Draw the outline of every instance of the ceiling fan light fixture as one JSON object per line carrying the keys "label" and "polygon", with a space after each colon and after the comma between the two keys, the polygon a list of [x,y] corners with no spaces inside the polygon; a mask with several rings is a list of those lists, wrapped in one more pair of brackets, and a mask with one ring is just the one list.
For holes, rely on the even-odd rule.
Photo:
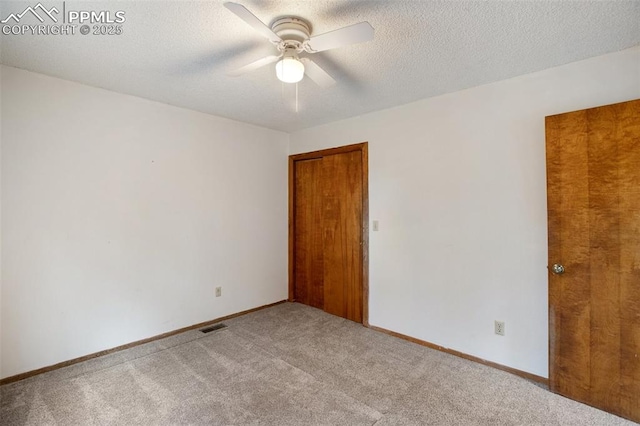
{"label": "ceiling fan light fixture", "polygon": [[304,76],[305,69],[304,64],[294,57],[287,56],[277,62],[276,67],[276,74],[278,79],[283,82],[288,83],[296,83],[302,80]]}

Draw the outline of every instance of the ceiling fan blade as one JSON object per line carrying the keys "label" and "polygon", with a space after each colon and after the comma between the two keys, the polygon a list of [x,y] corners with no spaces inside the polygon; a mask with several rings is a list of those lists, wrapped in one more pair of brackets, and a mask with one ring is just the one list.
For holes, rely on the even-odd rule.
{"label": "ceiling fan blade", "polygon": [[323,88],[328,88],[336,84],[336,82],[331,76],[312,60],[308,58],[301,58],[300,60],[305,66],[305,74],[313,81],[319,86]]}
{"label": "ceiling fan blade", "polygon": [[227,2],[223,5],[233,13],[252,27],[262,35],[267,38],[271,41],[276,43],[281,41],[281,38],[276,34],[266,25],[248,10],[243,6],[239,4],[231,2]]}
{"label": "ceiling fan blade", "polygon": [[248,64],[238,69],[228,72],[227,75],[235,77],[257,69],[269,64],[273,63],[280,59],[281,55],[271,55]]}
{"label": "ceiling fan blade", "polygon": [[310,38],[306,43],[311,53],[318,52],[341,47],[352,44],[368,41],[374,39],[374,28],[366,21],[316,36]]}

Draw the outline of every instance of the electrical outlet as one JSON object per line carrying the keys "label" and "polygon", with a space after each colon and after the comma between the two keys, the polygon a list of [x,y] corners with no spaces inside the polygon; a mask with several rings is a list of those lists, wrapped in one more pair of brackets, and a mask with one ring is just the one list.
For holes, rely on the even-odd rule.
{"label": "electrical outlet", "polygon": [[216,287],[215,290],[215,296],[217,297],[221,297],[222,293],[222,287]]}
{"label": "electrical outlet", "polygon": [[495,330],[495,334],[503,336],[505,335],[505,322],[503,321],[497,321],[497,319],[494,323]]}

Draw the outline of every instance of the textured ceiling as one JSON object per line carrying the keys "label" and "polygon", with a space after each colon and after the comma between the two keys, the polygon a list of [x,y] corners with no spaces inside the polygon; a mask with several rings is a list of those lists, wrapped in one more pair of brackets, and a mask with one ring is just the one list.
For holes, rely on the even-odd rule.
{"label": "textured ceiling", "polygon": [[[284,15],[296,15],[311,22],[314,35],[366,20],[376,29],[374,41],[316,54],[312,58],[337,80],[337,84],[329,89],[321,89],[306,78],[299,84],[299,113],[293,110],[294,86],[280,84],[271,65],[241,77],[227,77],[225,72],[275,52],[274,48],[254,30],[223,7],[223,1],[131,1],[85,2],[65,1],[65,10],[123,10],[127,13],[122,35],[103,36],[91,35],[56,36],[2,35],[0,60],[3,64],[279,130],[293,131],[437,95],[508,78],[623,49],[640,44],[640,1],[335,1],[237,0],[267,24]],[[35,0],[31,2],[0,2],[1,19],[37,4]],[[45,6],[62,8],[62,1],[42,1]]]}

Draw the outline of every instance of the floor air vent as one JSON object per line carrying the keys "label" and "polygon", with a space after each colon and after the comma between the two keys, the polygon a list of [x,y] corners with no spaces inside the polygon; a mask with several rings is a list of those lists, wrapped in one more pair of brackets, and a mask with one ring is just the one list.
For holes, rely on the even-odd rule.
{"label": "floor air vent", "polygon": [[223,323],[219,323],[206,328],[199,330],[203,333],[208,333],[228,327]]}

